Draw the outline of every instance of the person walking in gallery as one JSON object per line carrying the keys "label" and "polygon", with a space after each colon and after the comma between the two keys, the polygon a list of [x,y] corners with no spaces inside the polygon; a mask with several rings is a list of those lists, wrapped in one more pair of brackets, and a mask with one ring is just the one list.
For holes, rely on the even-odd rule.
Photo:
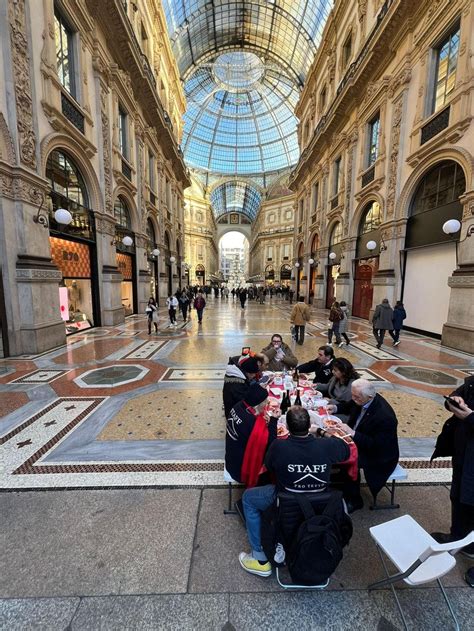
{"label": "person walking in gallery", "polygon": [[340,307],[339,302],[334,301],[331,307],[328,320],[328,344],[331,345],[332,341],[333,333],[336,338],[336,344],[339,345],[341,344],[340,326],[340,322],[344,319],[344,315]]}
{"label": "person walking in gallery", "polygon": [[166,303],[168,310],[170,321],[170,327],[177,326],[176,315],[176,310],[179,305],[177,298],[172,294],[170,294],[166,301]]}
{"label": "person walking in gallery", "polygon": [[245,303],[247,299],[247,290],[244,288],[243,287],[240,291],[239,296],[241,307],[243,310],[245,307]]}
{"label": "person walking in gallery", "polygon": [[179,303],[179,307],[181,311],[184,323],[185,322],[187,321],[187,317],[188,309],[190,304],[190,300],[185,290],[184,289],[178,299]]}
{"label": "person walking in gallery", "polygon": [[201,324],[202,322],[203,312],[206,305],[206,302],[201,292],[200,291],[194,301],[194,305],[193,305],[197,312],[198,318],[198,323]]}
{"label": "person walking in gallery", "polygon": [[393,327],[393,331],[390,332],[393,340],[393,346],[398,346],[400,343],[399,336],[400,338],[400,332],[403,326],[403,321],[407,316],[406,311],[404,307],[403,302],[397,301],[393,311],[392,321]]}
{"label": "person walking in gallery", "polygon": [[290,322],[295,328],[295,342],[302,345],[304,341],[306,323],[310,320],[311,314],[309,306],[304,301],[304,297],[300,296],[297,303],[293,307],[290,318]]}
{"label": "person walking in gallery", "polygon": [[[340,301],[340,309],[343,314],[343,319],[339,323],[339,332],[341,337],[343,337],[347,345],[351,344],[349,338],[347,334],[348,316],[348,309],[346,301]],[[339,347],[343,347],[343,342],[340,340]]]}
{"label": "person walking in gallery", "polygon": [[376,306],[372,319],[373,331],[374,336],[377,342],[377,348],[380,349],[383,344],[386,330],[390,331],[390,334],[393,338],[393,310],[389,303],[389,299],[384,298],[381,303]]}
{"label": "person walking in gallery", "polygon": [[158,333],[158,310],[155,299],[152,297],[150,297],[145,310],[147,316],[148,322],[148,334],[151,335],[151,329],[152,323],[154,324],[155,332]]}

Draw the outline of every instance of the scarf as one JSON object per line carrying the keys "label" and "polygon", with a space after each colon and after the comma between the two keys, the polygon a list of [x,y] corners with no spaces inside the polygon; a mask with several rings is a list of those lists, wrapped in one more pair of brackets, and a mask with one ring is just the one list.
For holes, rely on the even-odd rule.
{"label": "scarf", "polygon": [[256,418],[252,431],[247,443],[241,469],[241,480],[247,489],[256,486],[262,466],[268,442],[269,433],[267,425],[265,420],[263,414],[259,414]]}

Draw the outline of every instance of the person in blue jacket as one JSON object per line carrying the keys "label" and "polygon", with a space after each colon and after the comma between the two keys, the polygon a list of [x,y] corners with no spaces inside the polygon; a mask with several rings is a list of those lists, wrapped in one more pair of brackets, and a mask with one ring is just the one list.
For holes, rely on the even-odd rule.
{"label": "person in blue jacket", "polygon": [[405,308],[402,301],[397,301],[393,311],[392,321],[393,325],[393,329],[390,333],[392,337],[393,341],[393,346],[398,346],[400,343],[399,336],[400,338],[400,331],[403,325],[403,320],[407,317]]}

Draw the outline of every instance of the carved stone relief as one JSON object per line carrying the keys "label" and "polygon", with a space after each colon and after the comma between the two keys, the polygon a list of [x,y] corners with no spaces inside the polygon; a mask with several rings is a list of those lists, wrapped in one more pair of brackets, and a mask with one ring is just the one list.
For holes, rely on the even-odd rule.
{"label": "carved stone relief", "polygon": [[345,197],[344,210],[343,233],[345,235],[347,235],[349,231],[349,219],[351,199],[352,187],[352,176],[353,166],[354,150],[354,145],[352,145],[348,148],[347,157],[347,167],[346,178]]}
{"label": "carved stone relief", "polygon": [[31,92],[31,83],[29,71],[29,56],[28,43],[25,35],[26,31],[25,0],[17,0],[8,2],[9,11],[10,33],[15,90],[19,139],[20,159],[23,164],[34,169],[36,168],[36,138],[33,125],[33,112]]}
{"label": "carved stone relief", "polygon": [[2,113],[0,111],[0,159],[6,162],[11,166],[15,161],[15,154],[13,141],[10,133],[5,119]]}
{"label": "carved stone relief", "polygon": [[400,133],[403,105],[403,95],[394,103],[391,129],[390,156],[389,175],[387,193],[387,217],[391,217],[394,213],[397,178],[400,137]]}
{"label": "carved stone relief", "polygon": [[101,117],[103,149],[103,158],[104,180],[105,189],[104,194],[105,200],[105,208],[106,212],[111,214],[113,213],[112,200],[112,173],[111,160],[110,137],[110,125],[108,113],[107,93],[104,87],[101,87],[100,93],[101,107]]}

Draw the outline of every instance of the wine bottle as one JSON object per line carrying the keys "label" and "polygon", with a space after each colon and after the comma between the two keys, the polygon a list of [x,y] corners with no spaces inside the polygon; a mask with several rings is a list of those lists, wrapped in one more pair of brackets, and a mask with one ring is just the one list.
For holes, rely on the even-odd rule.
{"label": "wine bottle", "polygon": [[296,396],[294,404],[295,405],[301,406],[302,404],[300,395],[300,391],[299,388],[296,388]]}
{"label": "wine bottle", "polygon": [[289,407],[289,402],[287,398],[287,395],[284,391],[280,405],[282,415],[286,413]]}

